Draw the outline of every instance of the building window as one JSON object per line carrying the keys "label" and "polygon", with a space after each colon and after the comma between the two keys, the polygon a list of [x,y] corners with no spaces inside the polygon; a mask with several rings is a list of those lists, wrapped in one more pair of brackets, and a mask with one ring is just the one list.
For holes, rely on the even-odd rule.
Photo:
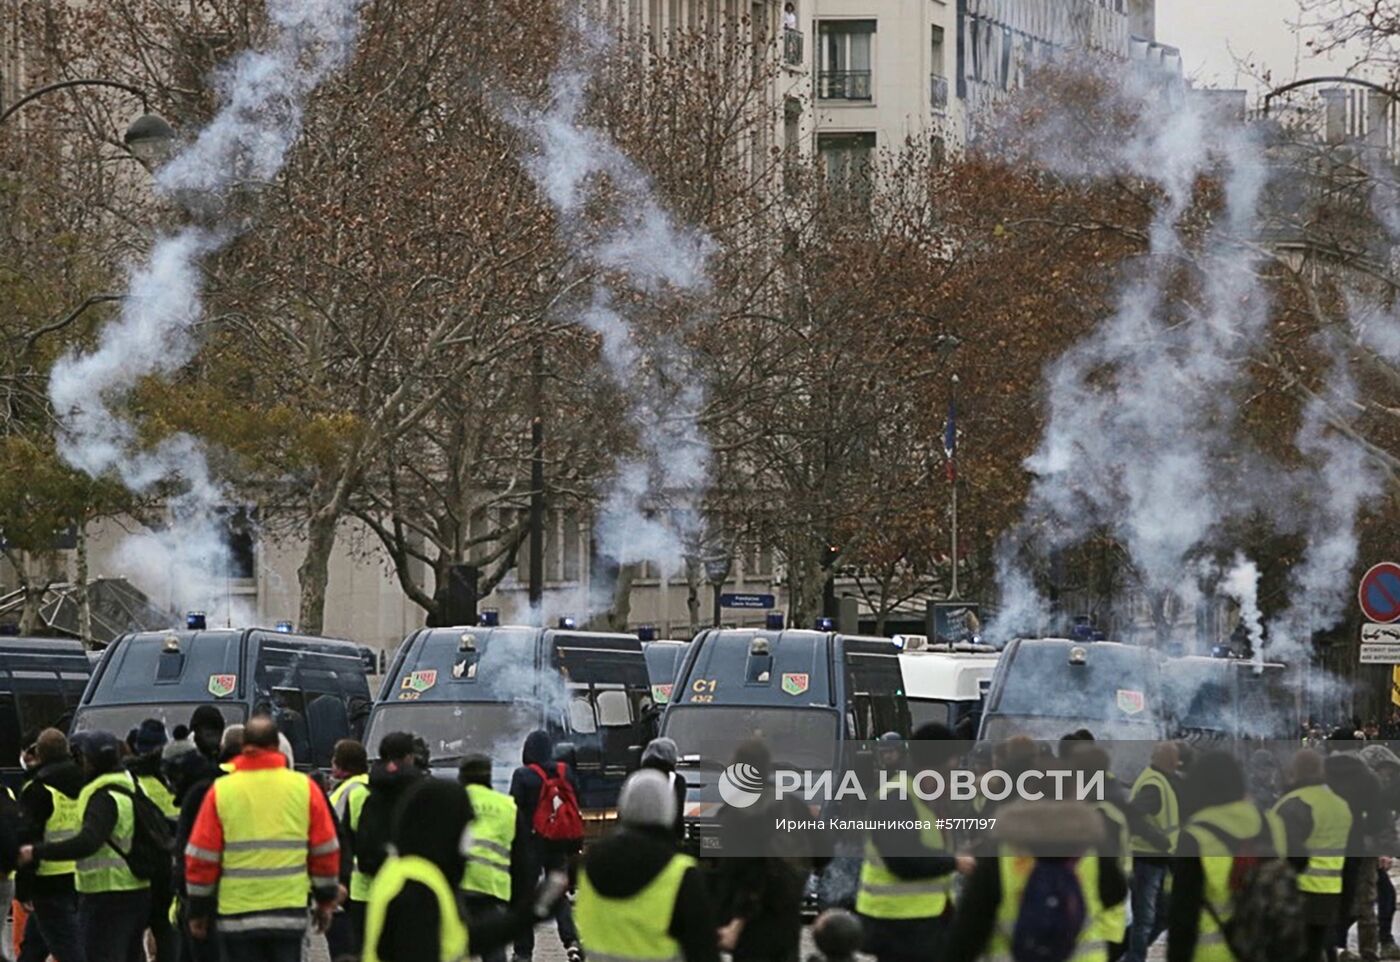
{"label": "building window", "polygon": [[819,24],[820,63],[817,78],[817,98],[825,100],[868,101],[872,100],[872,46],[876,25],[876,20],[848,20],[844,21],[824,21]]}
{"label": "building window", "polygon": [[246,580],[255,578],[255,537],[256,523],[252,514],[247,508],[239,508],[223,512],[226,548],[228,553],[229,570],[228,578]]}
{"label": "building window", "polygon": [[828,183],[833,190],[850,194],[857,197],[868,197],[872,181],[872,171],[876,142],[875,132],[863,133],[822,134],[818,136],[818,151]]}

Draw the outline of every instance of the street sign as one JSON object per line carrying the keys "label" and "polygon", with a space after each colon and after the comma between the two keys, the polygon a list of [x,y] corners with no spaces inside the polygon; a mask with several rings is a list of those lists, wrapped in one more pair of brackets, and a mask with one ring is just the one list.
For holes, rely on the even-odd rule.
{"label": "street sign", "polygon": [[1362,611],[1369,622],[1390,623],[1400,619],[1400,565],[1393,562],[1382,562],[1371,567],[1362,578],[1358,590],[1358,600]]}
{"label": "street sign", "polygon": [[1362,644],[1360,648],[1360,664],[1400,664],[1400,643],[1374,643],[1372,644]]}
{"label": "street sign", "polygon": [[752,609],[771,609],[776,607],[776,597],[772,594],[747,594],[727,593],[720,596],[720,605],[725,608]]}
{"label": "street sign", "polygon": [[1366,623],[1362,625],[1361,640],[1363,644],[1376,643],[1389,643],[1400,644],[1400,625],[1394,624],[1386,624]]}

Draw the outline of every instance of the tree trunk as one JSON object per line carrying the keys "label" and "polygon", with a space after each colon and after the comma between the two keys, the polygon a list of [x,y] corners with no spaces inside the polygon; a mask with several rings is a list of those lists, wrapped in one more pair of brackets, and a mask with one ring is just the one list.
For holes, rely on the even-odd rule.
{"label": "tree trunk", "polygon": [[85,647],[91,647],[93,643],[91,615],[91,602],[88,583],[89,579],[86,528],[86,519],[84,516],[77,525],[75,561],[75,575],[78,603],[78,623],[80,639]]}
{"label": "tree trunk", "polygon": [[689,617],[689,638],[693,638],[700,632],[700,612],[701,608],[700,589],[702,585],[701,564],[697,556],[688,556],[686,562],[687,598],[687,606]]}
{"label": "tree trunk", "polygon": [[312,515],[308,525],[305,554],[298,571],[300,591],[298,630],[304,634],[318,635],[323,631],[326,594],[329,580],[329,561],[335,543],[339,513],[329,508],[321,508]]}
{"label": "tree trunk", "polygon": [[636,564],[626,564],[619,567],[616,581],[614,585],[611,609],[606,618],[607,623],[611,631],[627,631],[630,614],[630,593],[639,568]]}
{"label": "tree trunk", "polygon": [[790,560],[788,569],[790,590],[789,619],[791,625],[797,627],[811,626],[822,613],[824,589],[828,572],[817,558],[808,556]]}

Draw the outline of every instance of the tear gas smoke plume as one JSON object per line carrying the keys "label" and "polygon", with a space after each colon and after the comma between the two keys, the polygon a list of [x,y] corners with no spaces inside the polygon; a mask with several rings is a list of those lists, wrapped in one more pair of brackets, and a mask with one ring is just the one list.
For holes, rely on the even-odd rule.
{"label": "tear gas smoke plume", "polygon": [[133,267],[120,317],[104,328],[94,351],[66,355],[53,368],[48,393],[60,422],[59,451],[69,464],[94,476],[114,475],[138,495],[167,490],[168,522],[163,528],[130,536],[117,555],[142,584],[167,584],[176,606],[221,609],[230,562],[219,512],[231,497],[212,474],[201,442],[179,433],[147,448],[122,407],[131,390],[145,377],[169,375],[187,363],[197,350],[196,328],[203,314],[201,262],[233,239],[235,227],[217,219],[225,198],[235,189],[266,183],[277,176],[301,130],[304,102],[317,85],[349,59],[357,32],[360,0],[268,0],[270,36],[264,49],[246,51],[221,68],[213,78],[220,108],[208,125],[155,174],[156,193],[185,207],[199,222],[158,238],[145,262]]}
{"label": "tear gas smoke plume", "polygon": [[[635,451],[622,455],[605,484],[594,529],[603,553],[621,564],[650,562],[669,575],[682,568],[686,545],[698,542],[701,526],[700,504],[709,478],[710,447],[698,423],[705,397],[693,361],[682,342],[686,330],[660,331],[639,322],[641,310],[655,310],[659,301],[703,293],[708,287],[706,260],[711,244],[703,235],[677,223],[658,200],[651,179],[602,131],[589,125],[583,115],[591,73],[588,62],[600,59],[606,46],[600,34],[584,27],[579,52],[560,67],[551,80],[551,101],[545,109],[517,108],[511,121],[528,136],[534,148],[525,165],[556,213],[562,238],[579,261],[598,272],[587,303],[574,315],[578,323],[599,336],[603,364],[610,378],[624,392],[627,418],[635,440]],[[641,307],[623,305],[613,292],[620,287],[642,296],[627,298]],[[609,599],[589,598],[589,610],[607,606]]]}
{"label": "tear gas smoke plume", "polygon": [[[1042,629],[1047,606],[1017,556],[1031,541],[1048,550],[1070,546],[1100,528],[1125,547],[1145,591],[1173,595],[1188,606],[1200,596],[1203,557],[1230,546],[1219,543],[1223,524],[1262,511],[1279,513],[1269,498],[1305,492],[1302,502],[1288,507],[1307,539],[1306,558],[1290,585],[1295,607],[1313,613],[1312,628],[1328,628],[1341,614],[1356,553],[1355,509],[1375,479],[1360,467],[1365,457],[1355,445],[1310,414],[1297,440],[1308,464],[1292,472],[1257,455],[1239,438],[1237,386],[1247,380],[1249,354],[1266,336],[1270,299],[1260,280],[1265,251],[1258,239],[1268,167],[1262,144],[1249,126],[1230,121],[1196,97],[1174,105],[1140,73],[1130,70],[1119,85],[1111,84],[1112,107],[1135,119],[1130,137],[1100,139],[1088,150],[1075,132],[1078,107],[1050,104],[1029,140],[1038,161],[1062,176],[1088,181],[1120,177],[1150,183],[1159,191],[1148,233],[1148,251],[1121,286],[1115,310],[1096,330],[1049,367],[1046,374],[1047,425],[1038,447],[1026,464],[1034,476],[1023,527],[1003,545],[998,564],[1004,608],[988,634],[1001,640]],[[1238,600],[1257,648],[1260,637],[1255,565],[1240,555],[1224,581],[1224,590]],[[1218,181],[1221,207],[1189,241],[1182,227],[1203,180]],[[1284,617],[1270,634],[1269,655],[1288,657],[1283,648],[1306,643],[1310,635],[1292,630],[1297,618]],[[1182,263],[1195,263],[1194,297],[1182,296]]]}

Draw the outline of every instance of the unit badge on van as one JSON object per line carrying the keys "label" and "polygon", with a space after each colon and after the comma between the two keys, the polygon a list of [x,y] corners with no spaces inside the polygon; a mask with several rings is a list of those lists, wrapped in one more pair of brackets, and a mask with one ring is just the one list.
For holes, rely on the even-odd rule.
{"label": "unit badge on van", "polygon": [[422,670],[412,672],[402,680],[401,688],[421,693],[431,688],[436,684],[438,672],[434,670]]}
{"label": "unit badge on van", "polygon": [[809,689],[809,673],[784,673],[781,679],[782,690],[789,695],[796,696],[801,695]]}
{"label": "unit badge on van", "polygon": [[651,686],[652,697],[655,704],[669,704],[673,688],[673,684],[655,684]]}
{"label": "unit badge on van", "polygon": [[214,697],[224,697],[233,693],[236,689],[237,679],[237,674],[214,674],[208,677],[208,690]]}
{"label": "unit badge on van", "polygon": [[1145,698],[1142,691],[1119,689],[1116,693],[1116,702],[1119,709],[1126,714],[1132,715],[1142,712],[1145,708]]}

